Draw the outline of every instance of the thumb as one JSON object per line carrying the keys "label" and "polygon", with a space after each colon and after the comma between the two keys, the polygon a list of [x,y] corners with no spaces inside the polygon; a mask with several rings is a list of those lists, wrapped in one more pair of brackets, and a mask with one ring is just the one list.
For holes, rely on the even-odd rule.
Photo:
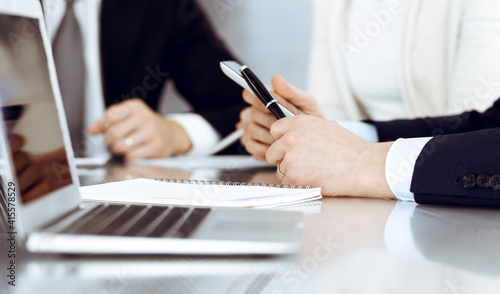
{"label": "thumb", "polygon": [[275,75],[272,79],[272,84],[275,92],[292,104],[300,108],[308,108],[311,102],[310,99],[309,94],[290,84],[280,75]]}
{"label": "thumb", "polygon": [[16,152],[20,151],[20,149],[24,146],[25,142],[24,136],[23,138],[22,136],[12,133],[14,134],[10,134],[8,138],[10,145],[11,150],[13,153]]}
{"label": "thumb", "polygon": [[282,97],[290,101],[292,101],[296,95],[291,86],[282,76],[278,75],[273,75],[272,80],[273,90]]}
{"label": "thumb", "polygon": [[100,134],[104,133],[104,132],[106,128],[104,119],[103,118],[88,127],[87,132],[93,135]]}

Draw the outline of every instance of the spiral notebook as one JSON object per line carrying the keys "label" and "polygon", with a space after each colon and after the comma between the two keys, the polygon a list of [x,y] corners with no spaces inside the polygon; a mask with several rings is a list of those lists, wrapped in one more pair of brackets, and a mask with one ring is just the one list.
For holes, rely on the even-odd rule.
{"label": "spiral notebook", "polygon": [[320,188],[313,188],[309,186],[299,186],[277,185],[247,183],[194,180],[142,179],[132,180],[80,187],[82,199],[88,201],[118,202],[163,205],[188,205],[212,207],[244,207],[249,208],[253,207],[266,208],[294,204],[322,198]]}

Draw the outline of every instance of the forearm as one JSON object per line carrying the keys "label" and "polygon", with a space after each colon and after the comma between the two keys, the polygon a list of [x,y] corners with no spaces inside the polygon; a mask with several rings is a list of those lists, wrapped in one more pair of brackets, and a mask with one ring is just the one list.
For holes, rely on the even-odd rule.
{"label": "forearm", "polygon": [[393,142],[388,142],[384,143],[371,143],[371,148],[359,154],[359,161],[360,166],[355,167],[358,171],[352,179],[354,181],[353,185],[358,185],[362,189],[359,191],[354,190],[354,196],[366,196],[374,198],[396,198],[389,185],[386,173],[386,160],[393,144]]}

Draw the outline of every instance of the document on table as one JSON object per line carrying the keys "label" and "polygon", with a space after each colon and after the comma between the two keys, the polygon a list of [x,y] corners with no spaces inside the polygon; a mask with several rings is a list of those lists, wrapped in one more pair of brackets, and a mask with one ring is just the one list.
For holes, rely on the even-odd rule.
{"label": "document on table", "polygon": [[322,198],[320,188],[314,188],[298,186],[288,186],[246,183],[236,183],[188,180],[170,180],[137,179],[127,181],[115,182],[97,185],[81,187],[80,189],[83,200],[92,201],[119,202],[145,204],[176,205],[189,205],[213,207],[252,207],[267,208],[299,203]]}

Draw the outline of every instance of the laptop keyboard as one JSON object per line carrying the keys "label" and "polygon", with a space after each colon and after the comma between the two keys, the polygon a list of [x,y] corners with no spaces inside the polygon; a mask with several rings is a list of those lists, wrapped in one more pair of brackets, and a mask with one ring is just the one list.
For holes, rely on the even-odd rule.
{"label": "laptop keyboard", "polygon": [[152,206],[154,207],[134,205],[129,206],[123,205],[106,205],[102,204],[95,207],[61,231],[61,233],[70,234],[90,235],[113,236],[144,237],[161,237],[188,238],[202,222],[210,212],[210,208],[193,208],[169,206]]}

